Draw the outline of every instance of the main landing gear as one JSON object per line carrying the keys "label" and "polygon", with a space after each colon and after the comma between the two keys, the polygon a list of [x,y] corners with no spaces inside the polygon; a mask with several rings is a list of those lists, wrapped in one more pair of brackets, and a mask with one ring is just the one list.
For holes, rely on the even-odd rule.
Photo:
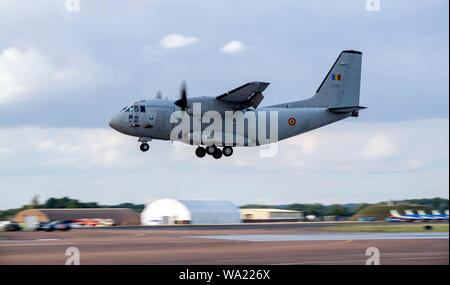
{"label": "main landing gear", "polygon": [[197,157],[201,158],[208,154],[212,156],[216,159],[220,159],[223,155],[227,157],[231,156],[233,154],[233,150],[232,147],[226,146],[221,149],[215,146],[216,145],[210,145],[212,146],[203,147],[199,146],[195,151]]}

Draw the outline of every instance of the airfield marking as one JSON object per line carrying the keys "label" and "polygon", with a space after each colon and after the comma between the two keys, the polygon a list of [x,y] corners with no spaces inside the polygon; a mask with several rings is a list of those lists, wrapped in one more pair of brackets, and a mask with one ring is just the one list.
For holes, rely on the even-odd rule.
{"label": "airfield marking", "polygon": [[7,247],[24,246],[46,246],[63,245],[71,245],[75,243],[30,243],[28,244],[0,244],[0,247]]}
{"label": "airfield marking", "polygon": [[353,241],[354,240],[347,240],[343,241],[334,243],[336,245],[349,243]]}
{"label": "airfield marking", "polygon": [[[317,264],[323,264],[334,263],[332,264],[341,263],[346,263],[361,262],[361,264],[364,264],[366,260],[362,259],[355,259],[353,260],[333,260],[329,262],[319,261],[309,261],[293,263],[280,263],[270,264],[273,265],[298,265]],[[389,263],[394,260],[426,260],[441,259],[444,257],[421,257],[419,258],[389,258],[388,261],[389,259],[388,264]]]}
{"label": "airfield marking", "polygon": [[439,259],[444,258],[440,256],[438,257],[416,257],[406,258],[408,257],[403,258],[399,258],[397,259],[404,260],[422,260],[435,259]]}
{"label": "airfield marking", "polygon": [[[273,265],[298,265],[315,264],[323,264],[327,262],[321,261],[309,261],[311,262],[307,262],[289,263],[280,263],[270,264]],[[364,259],[356,259],[354,260],[339,260],[340,263],[348,263],[359,262],[364,265],[365,261]]]}
{"label": "airfield marking", "polygon": [[189,238],[218,239],[223,240],[246,241],[253,242],[276,241],[316,241],[320,240],[324,241],[329,240],[369,240],[373,239],[375,240],[382,239],[380,240],[393,239],[449,239],[449,232],[439,232],[423,233],[418,233],[361,233],[339,234],[287,234],[265,235],[239,235],[195,236],[183,236]]}
{"label": "airfield marking", "polygon": [[55,238],[44,238],[42,239],[30,239],[16,240],[12,239],[10,240],[6,239],[4,240],[0,240],[0,244],[2,242],[24,242],[41,241],[56,241],[61,239]]}

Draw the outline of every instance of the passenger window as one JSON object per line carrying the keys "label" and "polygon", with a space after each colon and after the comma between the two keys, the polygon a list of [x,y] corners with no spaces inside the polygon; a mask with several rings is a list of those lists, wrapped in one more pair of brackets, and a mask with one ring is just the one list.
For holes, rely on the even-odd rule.
{"label": "passenger window", "polygon": [[146,111],[145,110],[145,106],[140,106],[140,111],[141,113],[145,113]]}
{"label": "passenger window", "polygon": [[138,116],[134,116],[134,122],[137,122],[135,123],[139,122],[139,117]]}
{"label": "passenger window", "polygon": [[139,112],[139,106],[134,106],[134,112]]}

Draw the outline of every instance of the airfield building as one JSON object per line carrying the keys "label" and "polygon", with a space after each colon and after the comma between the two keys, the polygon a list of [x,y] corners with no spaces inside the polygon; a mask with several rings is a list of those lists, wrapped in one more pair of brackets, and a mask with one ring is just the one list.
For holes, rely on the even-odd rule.
{"label": "airfield building", "polygon": [[231,223],[240,223],[240,213],[238,208],[230,202],[221,200],[186,200],[160,199],[149,204],[141,214],[141,224],[146,225],[173,224],[208,224]]}
{"label": "airfield building", "polygon": [[303,221],[304,217],[303,212],[290,210],[261,208],[255,209],[247,209],[243,208],[245,209],[240,209],[241,214],[241,218],[245,223],[266,222],[290,222]]}
{"label": "airfield building", "polygon": [[13,220],[16,222],[21,223],[31,224],[39,222],[48,222],[60,220],[92,219],[112,219],[119,225],[139,225],[140,223],[139,214],[133,210],[128,208],[63,208],[59,209],[29,209],[18,212]]}

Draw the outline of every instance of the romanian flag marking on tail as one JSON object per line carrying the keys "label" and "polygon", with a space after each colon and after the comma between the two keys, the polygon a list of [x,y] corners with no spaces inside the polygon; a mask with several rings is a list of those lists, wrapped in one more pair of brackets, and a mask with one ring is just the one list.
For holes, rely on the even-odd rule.
{"label": "romanian flag marking on tail", "polygon": [[341,81],[341,74],[332,74],[332,80],[335,81]]}
{"label": "romanian flag marking on tail", "polygon": [[289,118],[288,123],[291,127],[292,126],[296,124],[296,119],[294,118]]}

